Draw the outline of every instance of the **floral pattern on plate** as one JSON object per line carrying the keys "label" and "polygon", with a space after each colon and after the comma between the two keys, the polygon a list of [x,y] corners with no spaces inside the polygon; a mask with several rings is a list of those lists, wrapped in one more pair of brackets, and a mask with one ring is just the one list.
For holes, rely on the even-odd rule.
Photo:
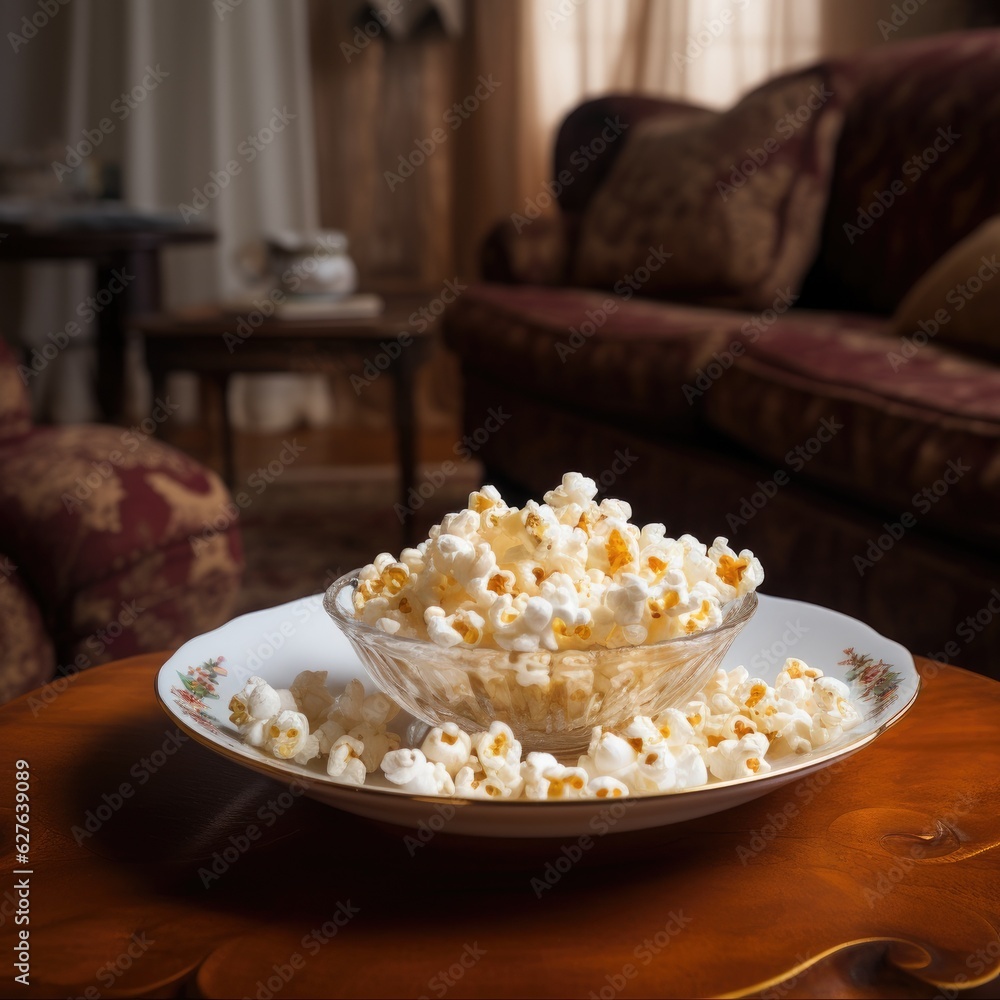
{"label": "floral pattern on plate", "polygon": [[221,665],[226,657],[220,655],[213,659],[206,660],[198,666],[189,667],[185,673],[178,672],[182,686],[171,686],[171,692],[177,705],[191,719],[215,735],[222,735],[218,727],[218,721],[204,702],[208,699],[218,700],[220,696],[216,692],[219,678],[227,676],[227,669]]}
{"label": "floral pattern on plate", "polygon": [[869,704],[870,708],[866,718],[870,719],[879,714],[896,700],[896,692],[901,682],[901,675],[880,658],[876,661],[873,656],[863,653],[857,653],[852,646],[844,650],[846,659],[839,661],[839,665],[848,667],[846,674],[846,680],[857,687],[859,699]]}

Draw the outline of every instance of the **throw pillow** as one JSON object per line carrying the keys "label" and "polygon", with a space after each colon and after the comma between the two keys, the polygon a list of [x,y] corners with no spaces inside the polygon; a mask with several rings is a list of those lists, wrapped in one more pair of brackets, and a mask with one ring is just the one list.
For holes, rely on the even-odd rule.
{"label": "throw pillow", "polygon": [[894,331],[899,337],[935,339],[995,355],[1000,351],[1000,216],[993,216],[955,245],[926,271],[898,306],[892,321]]}
{"label": "throw pillow", "polygon": [[[624,279],[641,293],[758,310],[770,306],[778,294],[795,294],[817,252],[837,139],[842,122],[847,83],[826,66],[779,77],[753,92],[724,114],[705,113],[692,123],[656,118],[637,125],[611,172],[585,213],[575,264],[574,280],[583,285],[610,287]],[[651,251],[662,247],[670,260],[650,264]]]}

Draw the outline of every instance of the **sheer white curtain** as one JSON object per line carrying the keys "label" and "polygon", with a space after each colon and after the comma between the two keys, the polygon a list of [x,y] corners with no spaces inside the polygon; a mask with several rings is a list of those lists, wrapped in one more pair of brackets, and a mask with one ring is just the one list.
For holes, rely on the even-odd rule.
{"label": "sheer white curtain", "polygon": [[540,114],[549,130],[575,105],[587,97],[614,90],[674,96],[715,107],[725,107],[746,90],[787,67],[819,57],[822,0],[532,0]]}

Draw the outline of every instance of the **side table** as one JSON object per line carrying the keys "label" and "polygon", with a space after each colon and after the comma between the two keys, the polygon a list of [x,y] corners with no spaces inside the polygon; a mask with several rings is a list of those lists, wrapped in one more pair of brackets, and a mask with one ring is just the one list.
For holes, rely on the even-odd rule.
{"label": "side table", "polygon": [[331,371],[331,362],[351,356],[359,358],[357,378],[367,382],[387,371],[395,381],[394,420],[397,435],[401,502],[406,507],[415,476],[414,374],[427,356],[432,342],[429,329],[412,327],[408,317],[428,300],[417,296],[385,296],[386,308],[379,316],[361,319],[293,319],[235,314],[214,306],[194,308],[169,314],[139,318],[134,326],[145,335],[146,360],[153,382],[154,396],[164,397],[166,377],[172,371],[192,371],[202,378],[219,421],[222,474],[230,486],[235,485],[231,428],[226,404],[228,380],[233,373],[306,372]]}
{"label": "side table", "polygon": [[[119,422],[123,416],[125,374],[125,352],[129,319],[137,313],[156,311],[160,306],[161,286],[160,251],[165,245],[207,243],[215,240],[215,232],[209,228],[194,226],[157,226],[97,227],[65,224],[34,228],[29,225],[7,226],[6,238],[0,241],[0,261],[20,262],[37,259],[66,260],[79,259],[90,260],[96,265],[95,296],[100,309],[97,315],[97,398],[104,419],[109,422]],[[110,293],[121,280],[117,276],[121,271],[129,276],[123,290],[115,294]]]}
{"label": "side table", "polygon": [[[154,703],[153,678],[166,653],[107,664],[38,690],[0,709],[5,750],[2,763],[3,886],[0,890],[0,928],[5,996],[352,997],[356,996],[583,997],[697,996],[828,997],[996,997],[1000,967],[1000,754],[1000,682],[920,659],[923,688],[914,709],[869,748],[830,768],[736,809],[658,830],[598,837],[585,853],[576,842],[487,840],[430,832],[427,837],[345,815],[212,753],[179,732]],[[14,856],[16,761],[26,762],[31,840],[26,860]],[[29,932],[30,989],[12,982],[14,943],[23,928]],[[561,874],[544,893],[532,889],[549,865]]]}

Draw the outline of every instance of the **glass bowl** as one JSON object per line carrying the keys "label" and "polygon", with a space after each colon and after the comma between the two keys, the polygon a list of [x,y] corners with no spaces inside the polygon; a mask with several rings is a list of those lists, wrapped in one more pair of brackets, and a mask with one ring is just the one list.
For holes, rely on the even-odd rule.
{"label": "glass bowl", "polygon": [[347,638],[378,686],[413,716],[436,727],[452,721],[471,733],[488,729],[494,719],[508,724],[526,752],[538,749],[559,754],[586,750],[594,726],[611,726],[637,715],[656,716],[667,708],[684,704],[705,684],[722,661],[732,642],[757,609],[757,597],[752,593],[723,606],[723,622],[717,627],[647,645],[579,650],[519,652],[480,647],[441,647],[428,640],[391,635],[356,619],[352,600],[360,570],[354,570],[333,583],[324,596],[324,607]]}

